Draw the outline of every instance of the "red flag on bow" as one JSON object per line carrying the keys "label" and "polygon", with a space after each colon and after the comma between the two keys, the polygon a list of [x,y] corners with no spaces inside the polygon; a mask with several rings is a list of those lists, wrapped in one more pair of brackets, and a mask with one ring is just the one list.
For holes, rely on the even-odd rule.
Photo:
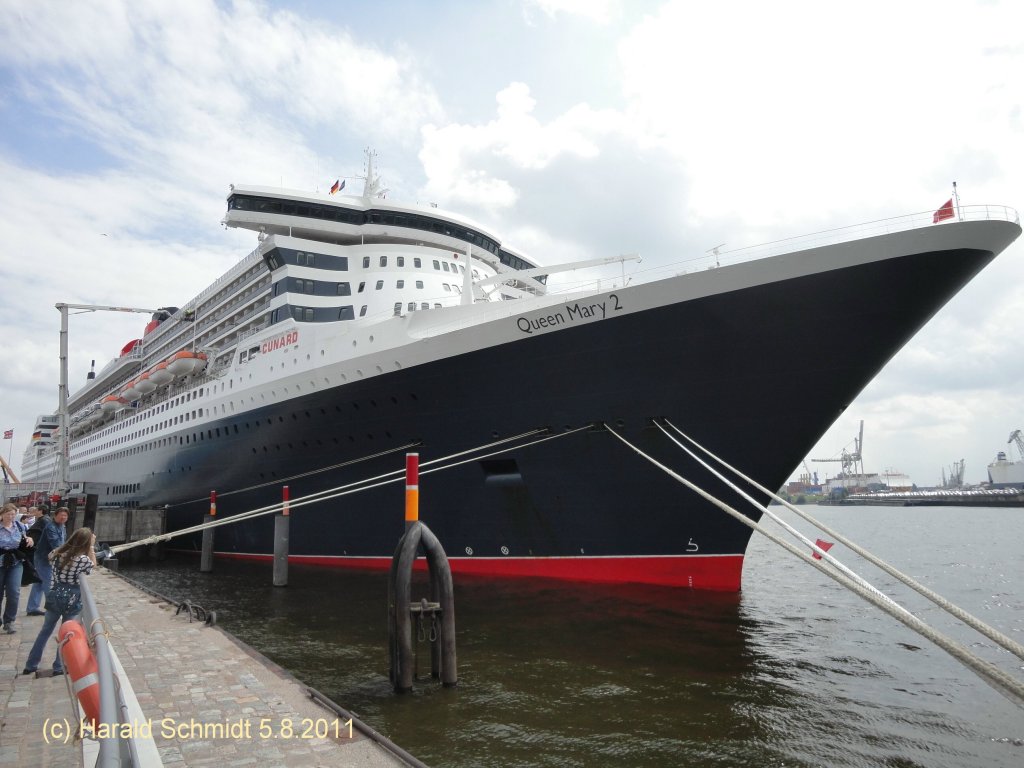
{"label": "red flag on bow", "polygon": [[933,223],[938,223],[944,220],[952,218],[955,216],[952,197],[938,209],[933,213]]}
{"label": "red flag on bow", "polygon": [[[825,552],[829,551],[834,543],[819,539],[816,539],[815,546],[819,549]],[[821,555],[817,551],[813,551],[812,554],[813,558],[818,560],[822,559]]]}

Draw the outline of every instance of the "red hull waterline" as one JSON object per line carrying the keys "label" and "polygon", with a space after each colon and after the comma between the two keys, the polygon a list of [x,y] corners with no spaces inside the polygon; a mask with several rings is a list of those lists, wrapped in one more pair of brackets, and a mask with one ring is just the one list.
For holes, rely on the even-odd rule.
{"label": "red hull waterline", "polygon": [[[736,592],[740,590],[743,559],[743,554],[727,555],[567,557],[533,558],[486,558],[478,557],[448,558],[453,573],[506,578],[533,577],[595,583],[630,583]],[[391,557],[293,556],[288,557],[291,563],[331,567],[382,571],[389,569],[392,561]],[[218,557],[269,562],[273,560],[272,554],[218,553]],[[426,559],[421,557],[416,562],[416,569],[426,569]]]}

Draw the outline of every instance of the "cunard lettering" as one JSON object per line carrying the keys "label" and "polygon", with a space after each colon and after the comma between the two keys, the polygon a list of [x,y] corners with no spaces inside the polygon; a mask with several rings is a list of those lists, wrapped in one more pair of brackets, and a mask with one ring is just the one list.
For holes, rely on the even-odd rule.
{"label": "cunard lettering", "polygon": [[297,343],[298,337],[298,331],[291,331],[276,338],[267,341],[262,344],[260,352],[265,354]]}

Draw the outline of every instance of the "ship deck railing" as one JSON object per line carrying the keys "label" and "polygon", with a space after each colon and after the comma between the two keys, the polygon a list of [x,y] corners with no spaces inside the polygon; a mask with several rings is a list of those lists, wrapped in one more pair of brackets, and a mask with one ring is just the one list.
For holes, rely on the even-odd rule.
{"label": "ship deck railing", "polygon": [[[626,275],[634,282],[646,282],[758,259],[877,236],[936,226],[946,226],[960,222],[996,220],[1020,224],[1020,214],[1013,208],[1002,205],[980,204],[959,207],[953,218],[937,223],[933,221],[935,210],[929,210],[806,234],[734,249],[714,249],[697,257],[666,264],[660,264]],[[586,290],[585,285],[581,283],[562,290]],[[595,290],[601,290],[601,282],[597,281]],[[592,287],[595,281],[589,281]]]}

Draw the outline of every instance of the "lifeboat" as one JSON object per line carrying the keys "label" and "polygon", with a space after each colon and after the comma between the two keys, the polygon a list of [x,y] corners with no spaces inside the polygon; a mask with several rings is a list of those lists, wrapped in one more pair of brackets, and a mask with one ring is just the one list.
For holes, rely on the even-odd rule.
{"label": "lifeboat", "polygon": [[107,413],[111,413],[123,407],[128,404],[125,399],[116,395],[110,395],[100,400],[100,408]]}
{"label": "lifeboat", "polygon": [[90,409],[82,413],[79,420],[79,424],[83,426],[90,426],[100,420],[103,416],[103,412],[98,405],[94,404]]}
{"label": "lifeboat", "polygon": [[203,353],[197,353],[187,350],[182,350],[171,356],[167,361],[168,370],[176,377],[180,377],[201,372],[206,367],[206,355]]}
{"label": "lifeboat", "polygon": [[148,372],[143,373],[135,383],[135,387],[141,396],[152,392],[157,388],[157,384],[151,380],[150,373]]}
{"label": "lifeboat", "polygon": [[120,396],[129,402],[137,399],[142,393],[137,389],[138,380],[132,380],[120,392]]}
{"label": "lifeboat", "polygon": [[149,373],[149,380],[157,386],[163,386],[168,384],[174,379],[174,375],[169,371],[167,362],[161,362],[152,369]]}

